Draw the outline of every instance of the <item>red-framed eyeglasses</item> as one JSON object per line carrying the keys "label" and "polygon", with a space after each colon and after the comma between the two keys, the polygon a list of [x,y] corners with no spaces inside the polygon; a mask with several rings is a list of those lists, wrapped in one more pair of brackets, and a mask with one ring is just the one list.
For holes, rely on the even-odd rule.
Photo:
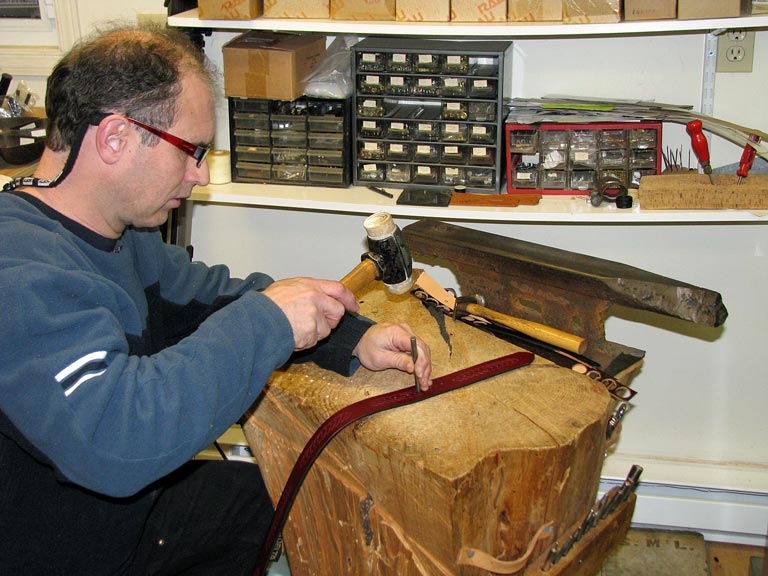
{"label": "red-framed eyeglasses", "polygon": [[145,130],[155,135],[181,150],[196,161],[196,166],[200,167],[211,147],[209,146],[196,145],[169,133],[127,116],[125,118],[131,123],[136,125]]}

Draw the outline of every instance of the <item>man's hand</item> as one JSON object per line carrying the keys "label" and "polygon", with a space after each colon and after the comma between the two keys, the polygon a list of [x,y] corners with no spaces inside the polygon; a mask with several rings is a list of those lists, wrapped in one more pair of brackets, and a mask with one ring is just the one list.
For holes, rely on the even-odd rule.
{"label": "man's hand", "polygon": [[380,323],[369,328],[358,343],[352,352],[368,370],[378,371],[390,368],[395,368],[408,373],[416,373],[422,391],[428,389],[431,384],[430,374],[432,369],[430,351],[425,342],[417,338],[418,358],[414,367],[411,352],[411,337],[415,335],[410,327],[406,324]]}
{"label": "man's hand", "polygon": [[319,341],[327,337],[343,316],[346,310],[354,312],[359,308],[354,296],[341,282],[308,278],[293,278],[274,282],[262,292],[273,301],[286,315],[294,334],[295,351],[303,350],[312,347]]}

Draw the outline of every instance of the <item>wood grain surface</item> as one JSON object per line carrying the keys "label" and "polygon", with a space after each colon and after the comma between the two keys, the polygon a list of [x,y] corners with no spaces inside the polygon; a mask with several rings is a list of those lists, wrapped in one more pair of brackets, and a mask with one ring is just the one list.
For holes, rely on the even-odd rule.
{"label": "wood grain surface", "polygon": [[[522,553],[539,526],[551,520],[564,529],[587,511],[595,499],[605,447],[605,427],[614,405],[603,386],[585,377],[538,359],[532,365],[417,404],[378,414],[350,426],[332,441],[309,472],[284,529],[292,575],[361,574],[433,575],[479,574],[478,569],[454,564],[462,545],[482,549],[500,558],[511,559]],[[278,499],[294,461],[314,430],[330,415],[350,403],[390,390],[414,385],[412,376],[398,371],[370,372],[362,367],[349,379],[308,364],[301,364],[276,373],[243,428],[274,501]],[[515,347],[448,318],[446,326],[451,346],[442,337],[436,321],[415,297],[408,295],[394,297],[375,285],[360,297],[362,313],[378,321],[408,322],[431,347],[435,377],[515,351]]]}

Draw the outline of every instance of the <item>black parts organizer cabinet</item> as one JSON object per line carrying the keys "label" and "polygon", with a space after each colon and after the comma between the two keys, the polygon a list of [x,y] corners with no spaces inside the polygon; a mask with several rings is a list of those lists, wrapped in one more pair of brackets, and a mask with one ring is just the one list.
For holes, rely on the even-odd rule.
{"label": "black parts organizer cabinet", "polygon": [[351,182],[351,98],[340,100],[305,97],[290,101],[239,98],[229,97],[230,144],[232,176],[233,182],[267,182],[281,184],[298,184],[335,187],[348,187]]}
{"label": "black parts organizer cabinet", "polygon": [[369,37],[353,46],[355,93],[353,107],[353,179],[355,184],[443,189],[461,186],[472,192],[499,193],[504,179],[504,124],[503,95],[507,71],[511,66],[511,41],[444,41],[413,38],[381,38]]}

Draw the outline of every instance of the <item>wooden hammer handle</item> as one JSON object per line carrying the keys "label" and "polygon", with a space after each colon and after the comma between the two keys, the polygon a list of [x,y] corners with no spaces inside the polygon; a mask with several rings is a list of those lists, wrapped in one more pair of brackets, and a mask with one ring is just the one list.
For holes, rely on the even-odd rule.
{"label": "wooden hammer handle", "polygon": [[485,307],[481,305],[469,303],[463,308],[470,314],[487,319],[567,351],[580,354],[586,350],[587,344],[586,339],[543,324],[507,315]]}
{"label": "wooden hammer handle", "polygon": [[371,282],[377,278],[378,272],[376,264],[370,258],[365,258],[351,271],[341,279],[341,283],[345,285],[350,291],[356,294]]}

